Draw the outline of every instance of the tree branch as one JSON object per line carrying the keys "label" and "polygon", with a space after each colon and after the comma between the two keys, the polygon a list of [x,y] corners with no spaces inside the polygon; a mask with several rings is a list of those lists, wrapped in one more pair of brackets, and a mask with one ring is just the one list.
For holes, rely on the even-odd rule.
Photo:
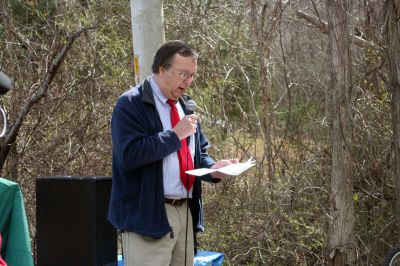
{"label": "tree branch", "polygon": [[37,92],[24,104],[16,118],[16,120],[6,137],[4,145],[0,151],[0,170],[2,170],[6,159],[10,151],[10,148],[17,138],[18,134],[27,115],[32,107],[43,98],[47,95],[48,90],[52,82],[58,71],[68,52],[77,38],[83,33],[88,31],[94,28],[93,26],[83,28],[77,32],[68,35],[67,40],[63,47],[58,51],[54,57],[50,66],[43,79],[40,83]]}
{"label": "tree branch", "polygon": [[[324,21],[317,17],[310,15],[299,10],[296,13],[297,17],[301,18],[312,24],[315,27],[319,29],[322,33],[327,34],[328,32],[328,23]],[[369,41],[352,34],[350,34],[353,43],[362,48],[366,48],[382,50],[383,48]]]}

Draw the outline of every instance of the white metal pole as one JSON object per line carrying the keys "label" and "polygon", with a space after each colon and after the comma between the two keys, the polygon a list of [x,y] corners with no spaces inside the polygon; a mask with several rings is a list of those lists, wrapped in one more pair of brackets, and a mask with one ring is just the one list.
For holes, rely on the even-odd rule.
{"label": "white metal pole", "polygon": [[152,74],[151,67],[155,53],[160,45],[165,41],[164,21],[163,10],[163,0],[130,0],[131,8],[132,34],[133,42],[134,58],[135,74],[136,72],[135,80],[136,84],[143,81],[148,76]]}

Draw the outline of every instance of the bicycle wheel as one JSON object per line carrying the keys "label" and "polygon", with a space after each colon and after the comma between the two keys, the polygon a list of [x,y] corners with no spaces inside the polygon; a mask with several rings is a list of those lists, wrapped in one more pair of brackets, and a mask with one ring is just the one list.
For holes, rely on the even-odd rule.
{"label": "bicycle wheel", "polygon": [[400,247],[398,247],[396,248],[391,250],[386,257],[385,261],[383,265],[386,266],[400,266]]}

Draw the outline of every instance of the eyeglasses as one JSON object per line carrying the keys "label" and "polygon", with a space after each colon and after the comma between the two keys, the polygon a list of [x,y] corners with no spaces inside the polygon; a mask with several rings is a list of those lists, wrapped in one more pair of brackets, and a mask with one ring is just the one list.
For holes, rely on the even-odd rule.
{"label": "eyeglasses", "polygon": [[176,71],[180,79],[183,79],[181,80],[185,81],[191,78],[192,78],[192,80],[196,79],[198,76],[198,74],[196,73],[190,74],[184,71],[181,71],[172,66],[171,67],[172,69],[173,67]]}
{"label": "eyeglasses", "polygon": [[192,78],[192,80],[196,79],[198,76],[198,74],[197,73],[189,74],[185,72],[177,71],[179,77],[184,81],[188,80],[188,79]]}

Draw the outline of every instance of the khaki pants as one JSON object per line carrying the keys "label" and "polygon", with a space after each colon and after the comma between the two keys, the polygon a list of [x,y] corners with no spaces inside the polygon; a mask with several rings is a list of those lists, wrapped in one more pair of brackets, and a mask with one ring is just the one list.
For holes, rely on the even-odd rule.
{"label": "khaki pants", "polygon": [[122,238],[124,261],[125,266],[185,266],[185,256],[186,224],[188,220],[187,241],[187,251],[186,266],[192,266],[194,259],[193,228],[190,210],[188,212],[189,216],[186,220],[187,208],[187,201],[180,206],[176,207],[165,203],[169,223],[173,229],[174,237],[172,240],[169,233],[160,239],[156,239],[131,232],[125,232],[122,234]]}

